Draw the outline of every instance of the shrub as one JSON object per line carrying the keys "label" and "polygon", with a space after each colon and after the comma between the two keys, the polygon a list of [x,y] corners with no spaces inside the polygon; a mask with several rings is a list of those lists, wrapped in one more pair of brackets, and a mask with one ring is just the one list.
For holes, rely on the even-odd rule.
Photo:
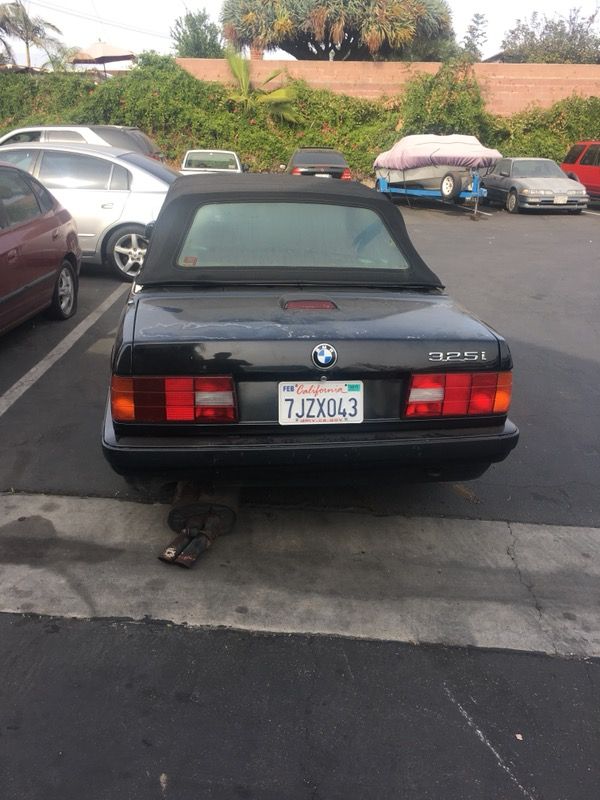
{"label": "shrub", "polygon": [[444,63],[435,75],[418,75],[409,82],[401,101],[401,122],[403,134],[428,134],[446,135],[458,132],[476,136],[484,141],[488,139],[493,128],[493,117],[486,111],[484,97],[474,75],[471,62],[463,59]]}
{"label": "shrub", "polygon": [[532,107],[504,121],[502,128],[498,127],[497,143],[501,150],[512,156],[532,155],[550,158],[561,161],[571,145],[578,140],[596,138],[600,129],[600,97],[584,98],[575,95],[561,101],[548,109]]}
{"label": "shrub", "polygon": [[268,111],[259,105],[247,116],[241,113],[227,86],[198,80],[179,67],[173,58],[150,53],[142,55],[133,70],[96,85],[87,75],[78,73],[8,74],[0,75],[0,132],[29,124],[117,124],[139,126],[156,140],[170,162],[178,166],[186,149],[197,147],[235,149],[254,171],[276,171],[298,146],[333,146],[345,153],[354,173],[359,177],[371,176],[374,156],[391,146],[401,135],[412,133],[465,133],[478,136],[485,144],[498,147],[506,155],[526,155],[562,158],[568,146],[578,139],[597,136],[600,129],[600,99],[572,96],[547,110],[533,108],[509,118],[492,117],[485,109],[484,99],[469,64],[460,61],[444,64],[436,76],[423,75],[411,80],[403,96],[369,101],[311,89],[303,81],[294,84],[301,124],[295,125],[269,118]]}

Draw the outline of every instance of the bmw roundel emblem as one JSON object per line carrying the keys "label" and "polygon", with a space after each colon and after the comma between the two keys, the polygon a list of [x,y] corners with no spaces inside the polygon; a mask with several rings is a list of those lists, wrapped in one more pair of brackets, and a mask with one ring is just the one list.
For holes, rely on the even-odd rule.
{"label": "bmw roundel emblem", "polygon": [[312,352],[312,360],[316,367],[323,369],[329,369],[335,365],[338,357],[336,349],[332,346],[326,343],[322,343],[315,347]]}

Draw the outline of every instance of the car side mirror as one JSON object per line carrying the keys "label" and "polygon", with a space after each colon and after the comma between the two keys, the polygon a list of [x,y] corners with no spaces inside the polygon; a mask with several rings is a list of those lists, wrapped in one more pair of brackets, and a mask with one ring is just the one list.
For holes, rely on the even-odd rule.
{"label": "car side mirror", "polygon": [[152,221],[145,226],[145,230],[144,234],[145,238],[149,241],[152,235],[155,225],[155,221]]}
{"label": "car side mirror", "polygon": [[247,163],[243,163],[241,164],[242,172],[249,172],[249,166]]}

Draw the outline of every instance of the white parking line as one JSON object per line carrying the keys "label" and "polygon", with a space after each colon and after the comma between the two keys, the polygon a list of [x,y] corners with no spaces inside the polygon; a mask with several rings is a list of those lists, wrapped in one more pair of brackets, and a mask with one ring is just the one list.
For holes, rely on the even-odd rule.
{"label": "white parking line", "polygon": [[584,213],[584,214],[596,216],[600,216],[600,212],[595,212],[586,210],[582,212]]}
{"label": "white parking line", "polygon": [[53,349],[0,397],[0,417],[32,386],[64,355],[74,346],[77,342],[118,299],[130,288],[126,285],[121,285],[78,325]]}

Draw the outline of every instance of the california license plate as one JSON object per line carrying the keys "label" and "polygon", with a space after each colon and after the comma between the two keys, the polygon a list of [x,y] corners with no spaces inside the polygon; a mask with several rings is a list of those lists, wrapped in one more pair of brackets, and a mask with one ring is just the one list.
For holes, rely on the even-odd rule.
{"label": "california license plate", "polygon": [[565,195],[555,195],[554,198],[554,204],[561,205],[566,205],[568,201],[568,197]]}
{"label": "california license plate", "polygon": [[278,384],[278,394],[279,424],[284,425],[352,424],[363,423],[363,411],[364,389],[362,381],[343,382],[324,381],[320,382],[287,382]]}

